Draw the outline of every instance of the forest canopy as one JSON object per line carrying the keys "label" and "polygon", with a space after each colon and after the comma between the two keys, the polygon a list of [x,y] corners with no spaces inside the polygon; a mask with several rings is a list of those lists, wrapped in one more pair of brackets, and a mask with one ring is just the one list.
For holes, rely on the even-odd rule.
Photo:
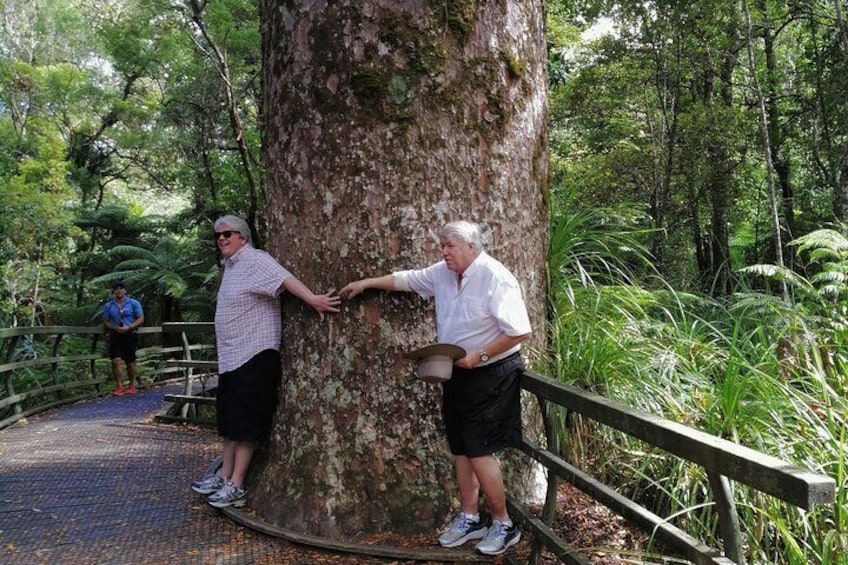
{"label": "forest canopy", "polygon": [[[201,2],[150,1],[36,0],[4,3],[0,47],[0,186],[2,192],[0,321],[5,325],[90,320],[103,296],[103,279],[119,269],[145,297],[161,306],[154,319],[208,315],[197,292],[207,291],[215,266],[207,238],[210,220],[227,211],[248,217],[260,244],[264,239],[263,184],[259,162],[259,25],[256,5],[248,0]],[[848,213],[848,147],[845,103],[848,46],[840,3],[728,2],[548,2],[551,180],[554,218],[580,209],[617,208],[640,231],[652,265],[673,287],[723,297],[740,289],[739,269],[767,262],[810,276],[822,268],[799,257],[791,241],[822,227],[838,229]],[[173,272],[162,260],[202,251]]]}

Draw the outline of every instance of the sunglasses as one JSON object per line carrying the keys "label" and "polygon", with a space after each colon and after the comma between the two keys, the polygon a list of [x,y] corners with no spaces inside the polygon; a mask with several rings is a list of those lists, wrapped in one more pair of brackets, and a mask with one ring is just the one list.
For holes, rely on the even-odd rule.
{"label": "sunglasses", "polygon": [[227,230],[219,232],[214,232],[214,237],[216,240],[220,237],[222,236],[225,238],[230,238],[233,234],[237,234],[241,235],[241,231],[231,230]]}

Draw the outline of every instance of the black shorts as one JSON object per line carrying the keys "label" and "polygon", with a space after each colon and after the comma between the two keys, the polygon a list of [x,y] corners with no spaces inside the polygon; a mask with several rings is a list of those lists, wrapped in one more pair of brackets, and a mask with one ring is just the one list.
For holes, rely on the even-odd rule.
{"label": "black shorts", "polygon": [[508,447],[520,447],[522,439],[519,375],[524,368],[524,361],[518,352],[490,365],[472,369],[453,368],[452,378],[443,384],[443,413],[448,443],[452,454],[473,457],[489,455]]}
{"label": "black shorts", "polygon": [[108,354],[110,359],[122,359],[127,363],[131,363],[136,361],[136,353],[138,345],[138,336],[137,332],[125,333],[109,332]]}
{"label": "black shorts", "polygon": [[279,351],[269,349],[261,352],[236,369],[219,375],[216,397],[216,419],[218,435],[233,441],[258,442],[264,440],[268,433],[277,404],[277,391],[281,367]]}

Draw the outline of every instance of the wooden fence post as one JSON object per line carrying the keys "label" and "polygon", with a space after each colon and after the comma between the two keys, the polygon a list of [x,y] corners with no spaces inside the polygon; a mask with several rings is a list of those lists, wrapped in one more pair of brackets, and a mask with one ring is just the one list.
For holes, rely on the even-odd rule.
{"label": "wooden fence post", "polygon": [[715,502],[719,515],[719,523],[724,546],[724,555],[739,565],[746,565],[742,545],[742,538],[738,516],[729,481],[727,477],[707,470],[707,476],[712,489]]}
{"label": "wooden fence post", "polygon": [[[92,336],[92,340],[90,352],[92,359],[89,360],[90,372],[92,381],[96,381],[96,360],[97,359],[93,358],[96,351],[101,333],[93,333]],[[101,386],[99,383],[95,383],[95,388],[98,393],[102,392],[101,391]]]}
{"label": "wooden fence post", "polygon": [[[193,360],[192,359],[190,347],[186,332],[182,330],[181,335],[183,350],[183,359],[189,361]],[[192,387],[193,369],[190,365],[186,370],[184,393],[187,396],[192,394]],[[187,418],[190,409],[196,409],[193,404],[185,403],[181,408],[181,414],[182,418]]]}
{"label": "wooden fence post", "polygon": [[[52,381],[54,385],[59,385],[58,366],[58,361],[51,363],[50,369]],[[64,335],[63,333],[57,333],[54,342],[51,355],[53,357],[57,357],[58,355],[60,344]],[[56,399],[63,397],[63,391],[57,391]]]}
{"label": "wooden fence post", "polygon": [[[540,520],[549,527],[555,519],[558,494],[558,489],[560,482],[559,476],[546,468],[547,487],[545,501]],[[545,431],[547,450],[555,453],[559,453],[560,438],[552,417],[550,403],[540,396],[536,395]],[[536,539],[533,544],[532,550],[528,560],[528,564],[537,565],[542,554],[543,546],[540,539]]]}
{"label": "wooden fence post", "polygon": [[[20,337],[19,335],[10,336],[7,346],[5,357],[5,363],[12,363],[14,356],[14,352]],[[12,373],[7,373],[4,375],[5,379],[5,386],[8,398],[15,398],[15,392],[14,385],[12,381]],[[17,416],[21,414],[22,410],[19,400],[13,404],[13,414]]]}

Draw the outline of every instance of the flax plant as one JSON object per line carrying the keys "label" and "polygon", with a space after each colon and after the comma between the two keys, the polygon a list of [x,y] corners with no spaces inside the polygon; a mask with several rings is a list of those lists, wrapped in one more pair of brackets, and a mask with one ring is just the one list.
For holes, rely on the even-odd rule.
{"label": "flax plant", "polygon": [[[838,503],[805,511],[737,484],[734,489],[749,562],[834,564],[844,562],[848,547],[844,440],[846,435],[845,364],[842,348],[845,344],[844,303],[834,298],[845,294],[842,273],[848,273],[836,250],[848,250],[848,241],[816,256],[829,259],[822,273],[809,282],[796,274],[762,266],[747,269],[745,274],[780,276],[789,283],[795,303],[760,291],[740,294],[727,306],[705,297],[673,292],[647,267],[650,257],[638,241],[644,233],[635,228],[632,215],[597,209],[556,219],[552,227],[552,248],[549,269],[551,296],[551,344],[549,374],[567,383],[587,388],[631,407],[662,416],[792,462],[801,467],[832,476],[837,481]],[[721,547],[708,479],[700,467],[662,453],[642,443],[579,418],[561,418],[559,430],[562,456],[714,547]],[[842,241],[830,234],[828,238],[810,238],[794,244],[806,251],[814,250],[816,243]]]}

